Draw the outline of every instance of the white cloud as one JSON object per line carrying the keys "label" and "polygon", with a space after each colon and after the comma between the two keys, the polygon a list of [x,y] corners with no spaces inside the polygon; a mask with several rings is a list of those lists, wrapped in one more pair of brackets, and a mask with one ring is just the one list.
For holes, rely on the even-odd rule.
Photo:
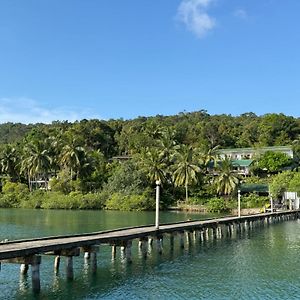
{"label": "white cloud", "polygon": [[234,12],[234,16],[241,19],[245,19],[244,20],[248,18],[248,16],[247,12],[243,9],[236,9]]}
{"label": "white cloud", "polygon": [[214,0],[183,0],[180,4],[177,11],[177,16],[180,21],[184,23],[188,30],[194,33],[198,38],[202,38],[217,25],[215,19],[208,15],[207,10]]}
{"label": "white cloud", "polygon": [[18,122],[27,124],[32,123],[50,123],[57,120],[67,120],[71,122],[85,118],[89,119],[92,118],[97,118],[97,116],[93,115],[87,110],[84,111],[80,110],[80,113],[68,108],[58,107],[52,109],[44,107],[42,104],[32,99],[26,98],[0,98],[0,123],[11,122]]}

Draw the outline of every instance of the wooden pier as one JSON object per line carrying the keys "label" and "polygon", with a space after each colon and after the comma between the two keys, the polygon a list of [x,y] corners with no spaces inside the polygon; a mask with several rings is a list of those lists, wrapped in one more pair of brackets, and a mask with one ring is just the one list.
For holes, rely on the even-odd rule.
{"label": "wooden pier", "polygon": [[169,235],[170,243],[170,248],[174,247],[174,239],[178,236],[180,248],[184,248],[191,238],[202,240],[221,238],[225,236],[231,236],[234,232],[238,233],[244,231],[251,230],[254,228],[284,221],[298,219],[300,215],[300,210],[295,210],[236,217],[229,217],[199,221],[190,221],[160,225],[158,230],[154,225],[150,226],[143,226],[127,228],[76,235],[58,236],[22,240],[8,241],[0,243],[0,263],[14,263],[21,264],[21,274],[27,274],[30,265],[31,267],[32,287],[34,291],[40,291],[40,267],[42,260],[42,255],[54,255],[54,271],[58,272],[61,256],[66,257],[66,277],[73,280],[73,257],[80,256],[80,253],[84,253],[85,259],[90,259],[93,270],[97,269],[97,254],[100,245],[107,244],[112,247],[112,258],[115,258],[117,254],[117,247],[120,247],[122,253],[128,262],[132,263],[132,253],[131,249],[133,241],[137,240],[139,248],[145,258],[148,253],[148,248],[155,241],[158,253],[163,253],[162,242],[165,235]]}

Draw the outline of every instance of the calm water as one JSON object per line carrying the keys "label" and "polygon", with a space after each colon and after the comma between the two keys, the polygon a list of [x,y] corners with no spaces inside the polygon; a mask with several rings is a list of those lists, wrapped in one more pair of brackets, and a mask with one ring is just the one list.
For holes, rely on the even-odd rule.
{"label": "calm water", "polygon": [[[111,261],[111,249],[107,246],[101,246],[98,256],[98,268],[96,273],[92,273],[87,263],[80,257],[74,259],[75,277],[73,281],[66,281],[63,262],[58,276],[53,274],[53,257],[43,256],[41,268],[41,294],[32,295],[30,278],[19,276],[19,265],[3,264],[0,274],[0,299],[7,299],[300,299],[300,223],[295,220],[252,231],[239,237],[228,238],[202,243],[196,242],[181,250],[176,239],[174,251],[170,250],[168,238],[164,240],[164,252],[160,257],[153,249],[145,261],[140,255],[135,242],[133,246],[133,263],[129,265],[118,255],[115,261]],[[153,224],[154,214],[147,212],[130,213],[124,212],[12,210],[2,210],[0,212],[0,240],[5,238],[14,239],[60,234],[87,232],[144,224]],[[161,215],[162,222],[182,221],[189,218],[202,219],[201,215],[168,212]]]}

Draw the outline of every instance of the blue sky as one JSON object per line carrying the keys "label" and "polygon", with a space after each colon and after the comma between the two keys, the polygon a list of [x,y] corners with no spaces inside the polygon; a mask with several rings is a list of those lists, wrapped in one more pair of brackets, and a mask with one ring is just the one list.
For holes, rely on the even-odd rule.
{"label": "blue sky", "polygon": [[206,110],[211,114],[225,113],[235,115],[252,111],[259,115],[271,112],[282,113],[300,117],[300,79],[300,0],[102,0],[0,0],[0,122],[50,122],[54,120],[73,120],[85,118],[130,118],[160,114],[167,115],[185,111]]}

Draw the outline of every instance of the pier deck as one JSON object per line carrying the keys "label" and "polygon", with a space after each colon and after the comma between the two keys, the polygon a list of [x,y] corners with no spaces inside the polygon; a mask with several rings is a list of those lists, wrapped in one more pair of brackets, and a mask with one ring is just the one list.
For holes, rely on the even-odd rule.
{"label": "pier deck", "polygon": [[87,247],[102,244],[120,245],[125,241],[144,238],[151,236],[153,237],[162,236],[163,234],[197,230],[201,230],[203,228],[213,228],[222,224],[225,225],[233,223],[241,223],[247,221],[253,221],[266,218],[283,216],[289,214],[299,214],[300,211],[294,211],[289,211],[268,213],[253,215],[238,217],[229,217],[214,219],[199,221],[188,221],[184,222],[160,225],[159,229],[155,229],[154,225],[120,229],[114,230],[83,234],[64,236],[58,236],[23,240],[9,241],[4,243],[0,243],[0,260],[5,260],[19,257],[23,257],[70,249],[78,247]]}

